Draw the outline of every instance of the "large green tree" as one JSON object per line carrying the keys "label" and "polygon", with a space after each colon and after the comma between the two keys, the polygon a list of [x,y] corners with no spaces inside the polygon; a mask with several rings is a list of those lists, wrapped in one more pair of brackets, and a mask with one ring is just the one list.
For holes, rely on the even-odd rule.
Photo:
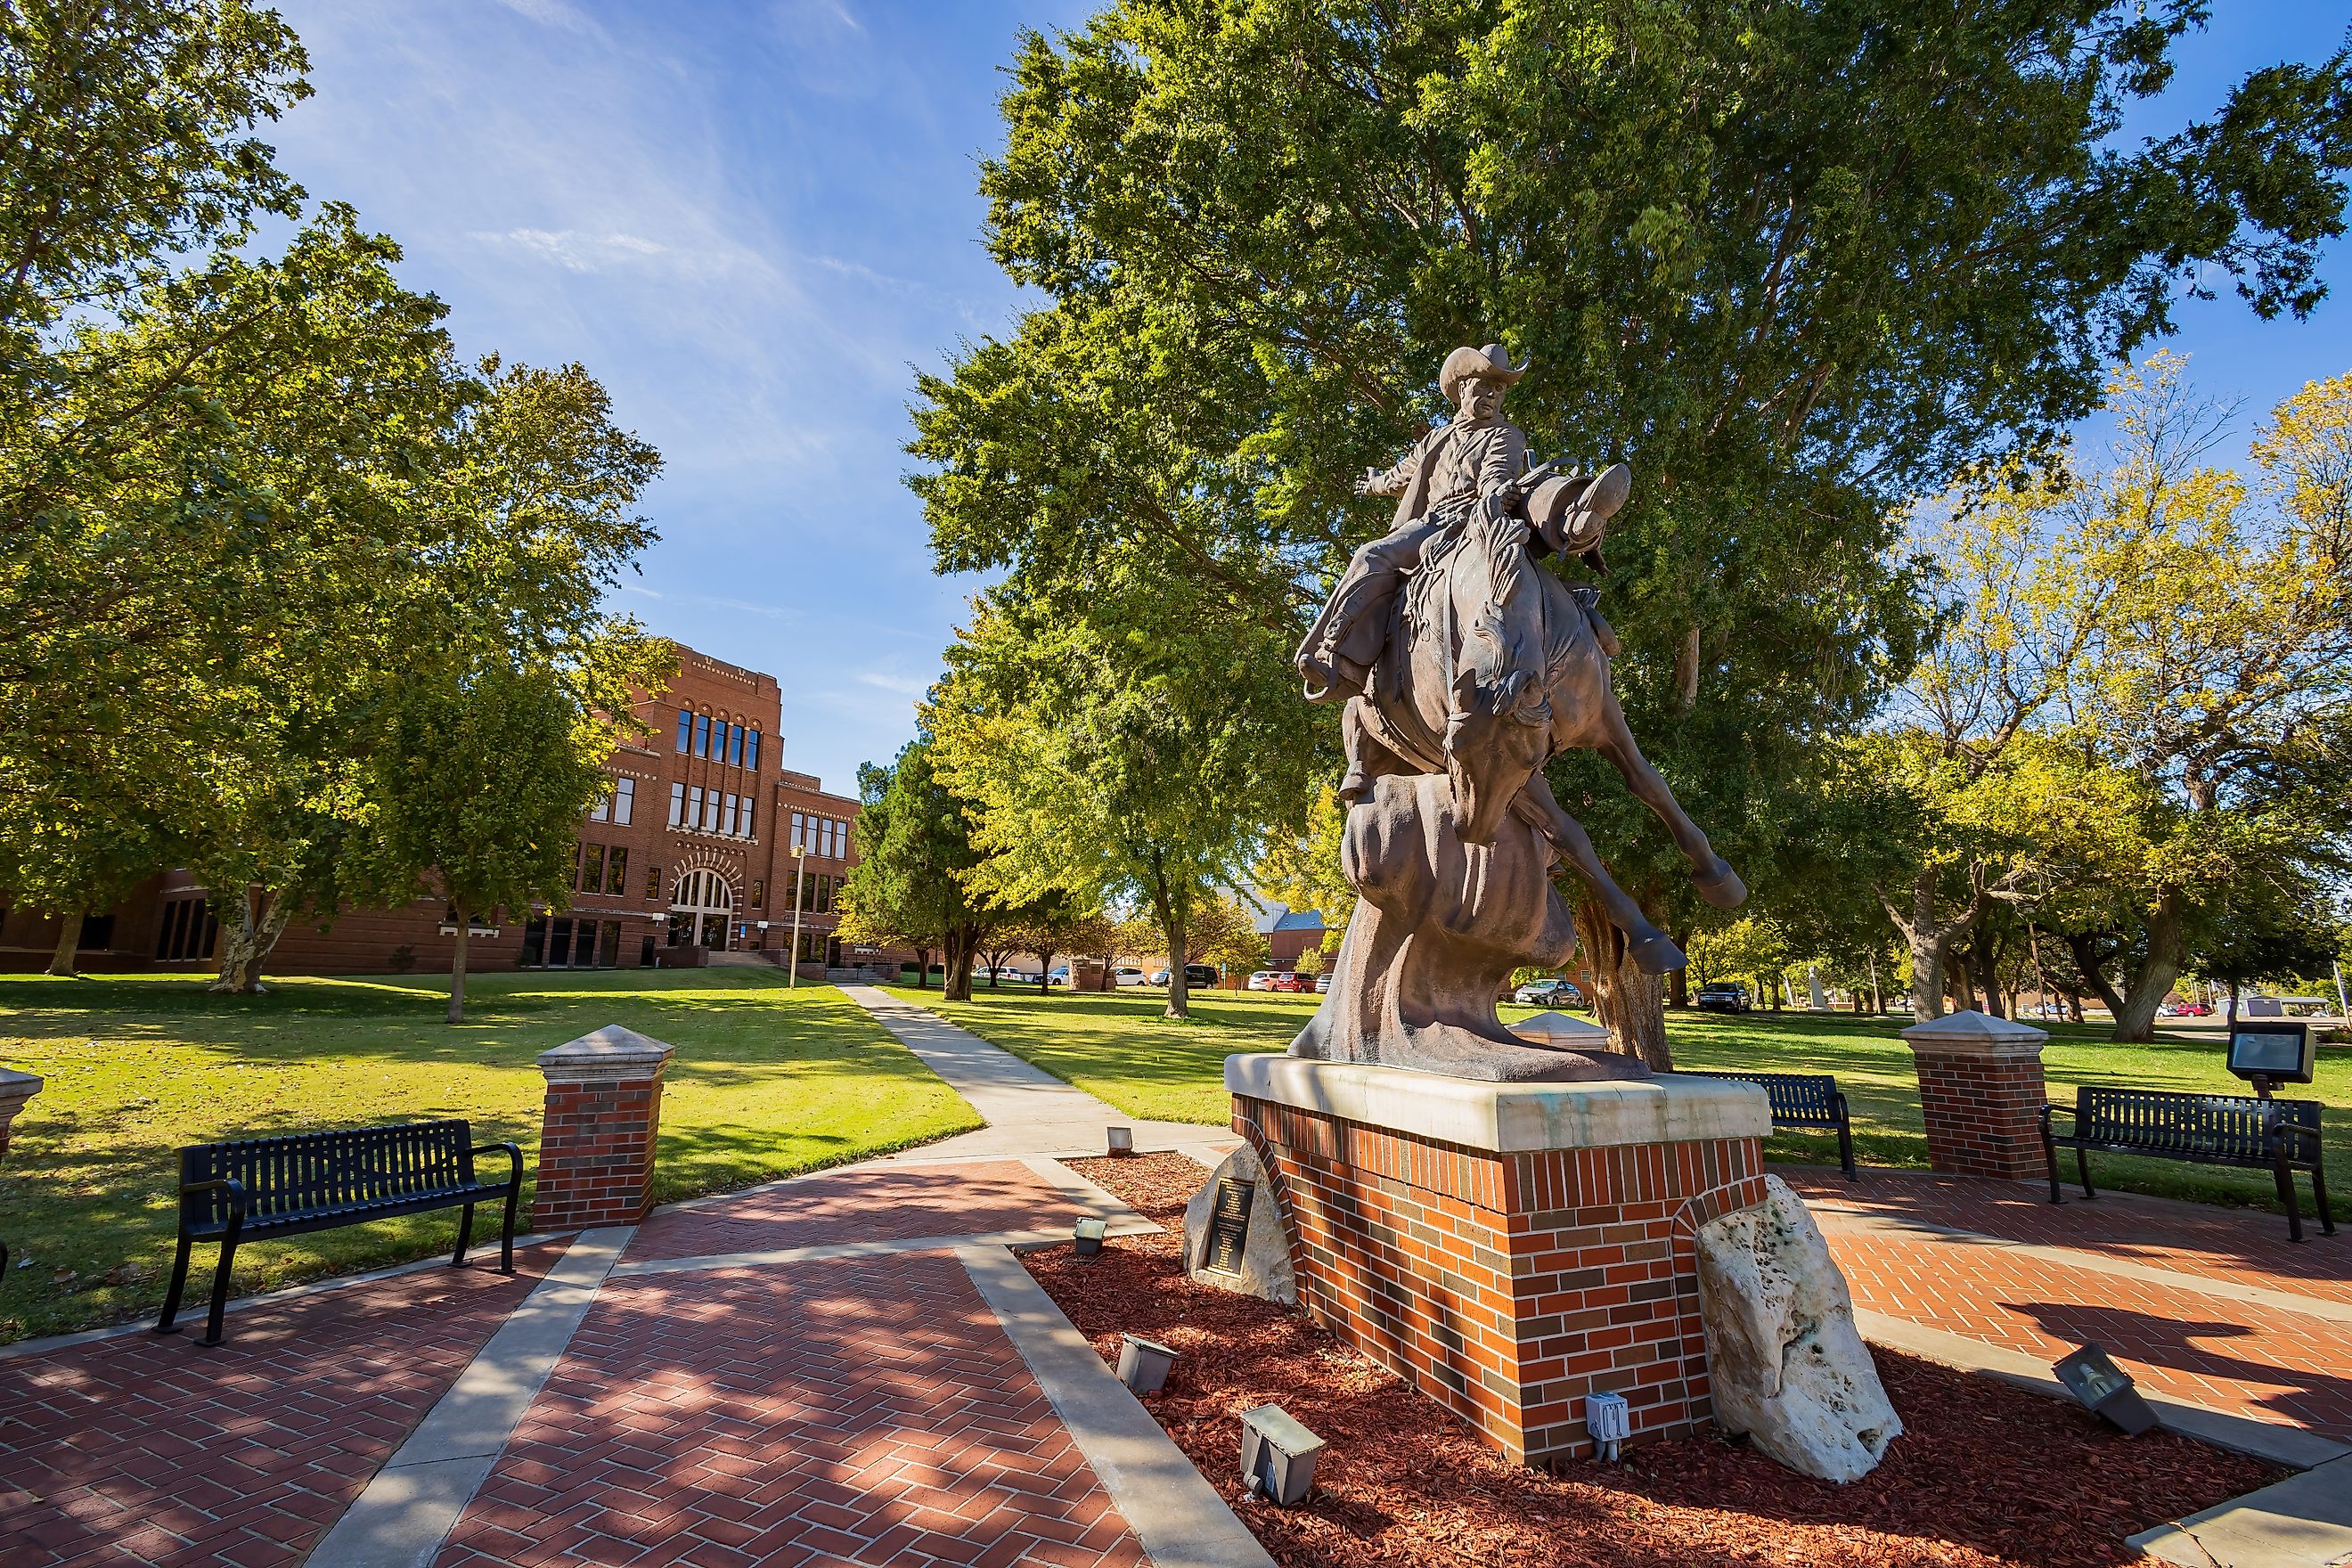
{"label": "large green tree", "polygon": [[[993,255],[1049,302],[922,385],[919,479],[943,570],[994,570],[1082,615],[1091,585],[1118,574],[1201,584],[1198,605],[1251,653],[1296,631],[1348,550],[1387,521],[1349,497],[1350,476],[1391,458],[1438,413],[1430,380],[1449,348],[1501,338],[1538,363],[1510,405],[1540,449],[1633,464],[1636,490],[1609,548],[1608,611],[1624,641],[1618,684],[1654,761],[1763,898],[1785,877],[1777,823],[1784,790],[1807,787],[1821,738],[1863,722],[1909,664],[1921,631],[1894,528],[1895,502],[2000,457],[2039,457],[2095,402],[2105,365],[2167,326],[2179,291],[2226,277],[2264,314],[2310,308],[2318,244],[2340,231],[2348,121],[2343,59],[2255,72],[2210,121],[2136,145],[2116,137],[2128,103],[2160,88],[2200,8],[2103,2],[1914,9],[1544,0],[1264,5],[1249,0],[1126,0],[1066,37],[1026,38],[1013,66],[1004,153],[983,169]],[[1581,757],[1556,769],[1555,791],[1589,823],[1619,879],[1676,930],[1693,917],[1666,837]],[[1622,963],[1612,934],[1589,919],[1604,1014],[1626,1045],[1660,1048],[1657,987]],[[1316,734],[1296,708],[1265,708],[1255,721]]]}
{"label": "large green tree", "polygon": [[948,1000],[970,1001],[971,967],[991,931],[1013,918],[1013,910],[974,876],[989,857],[975,837],[979,812],[940,765],[935,743],[928,734],[907,745],[887,769],[869,765],[861,771],[861,810],[855,830],[858,858],[843,889],[843,933],[857,939],[914,947],[925,970],[931,949],[943,950],[943,993]]}

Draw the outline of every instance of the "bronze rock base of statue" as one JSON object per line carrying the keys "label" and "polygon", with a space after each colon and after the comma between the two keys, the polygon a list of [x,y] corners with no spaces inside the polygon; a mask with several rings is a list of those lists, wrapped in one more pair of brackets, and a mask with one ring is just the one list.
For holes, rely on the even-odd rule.
{"label": "bronze rock base of statue", "polygon": [[1545,1048],[1513,1037],[1496,1016],[1496,999],[1513,971],[1525,965],[1557,968],[1574,952],[1572,913],[1549,881],[1552,849],[1535,829],[1516,817],[1507,818],[1490,847],[1465,844],[1455,828],[1454,795],[1444,774],[1397,774],[1381,778],[1349,815],[1342,844],[1342,869],[1360,894],[1321,1007],[1288,1047],[1292,1057],[1381,1065],[1487,1082],[1551,1082],[1645,1079],[1649,1068],[1635,1056]]}

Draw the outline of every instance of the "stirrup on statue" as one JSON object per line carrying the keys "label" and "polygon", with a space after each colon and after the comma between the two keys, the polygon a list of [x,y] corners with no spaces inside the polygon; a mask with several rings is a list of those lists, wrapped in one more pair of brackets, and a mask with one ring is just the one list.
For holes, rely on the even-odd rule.
{"label": "stirrup on statue", "polygon": [[1302,653],[1294,663],[1304,683],[1304,697],[1310,702],[1343,701],[1362,693],[1369,671],[1357,669],[1335,654],[1328,659]]}

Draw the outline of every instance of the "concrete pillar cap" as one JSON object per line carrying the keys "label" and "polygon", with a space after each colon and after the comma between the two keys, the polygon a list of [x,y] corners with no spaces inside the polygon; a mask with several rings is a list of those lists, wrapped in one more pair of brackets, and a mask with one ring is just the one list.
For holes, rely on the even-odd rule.
{"label": "concrete pillar cap", "polygon": [[674,1051],[674,1047],[618,1025],[608,1025],[540,1054],[536,1061],[549,1081],[582,1082],[649,1079],[659,1076]]}
{"label": "concrete pillar cap", "polygon": [[1914,1025],[1900,1033],[1916,1053],[1923,1050],[1938,1055],[2037,1056],[2049,1037],[2047,1032],[2032,1026],[1969,1009]]}

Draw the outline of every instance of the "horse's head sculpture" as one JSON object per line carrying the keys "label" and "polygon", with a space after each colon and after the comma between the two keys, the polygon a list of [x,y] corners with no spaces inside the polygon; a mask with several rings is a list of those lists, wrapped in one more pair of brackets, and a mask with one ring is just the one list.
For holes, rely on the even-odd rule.
{"label": "horse's head sculpture", "polygon": [[1454,797],[1457,832],[1468,844],[1490,844],[1517,793],[1555,751],[1544,592],[1523,539],[1526,526],[1491,500],[1470,524],[1449,574],[1458,584],[1455,610],[1468,612],[1466,629],[1454,648],[1444,741],[1445,764]]}

